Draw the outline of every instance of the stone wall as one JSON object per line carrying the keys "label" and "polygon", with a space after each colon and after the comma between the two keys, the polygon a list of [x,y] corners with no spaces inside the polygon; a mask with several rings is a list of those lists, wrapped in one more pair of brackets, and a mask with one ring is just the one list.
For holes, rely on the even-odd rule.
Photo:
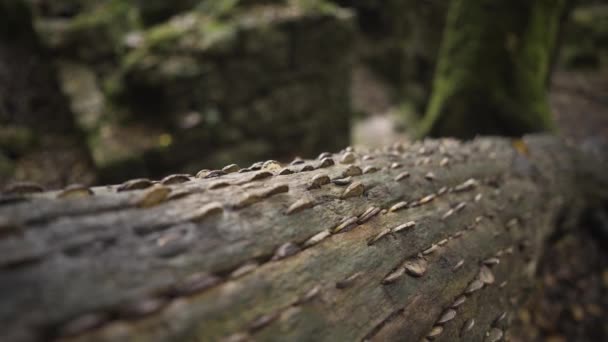
{"label": "stone wall", "polygon": [[295,155],[312,156],[324,149],[335,149],[348,145],[350,109],[349,89],[355,29],[351,12],[320,0],[274,1],[177,1],[182,5],[172,8],[176,14],[167,19],[149,15],[152,10],[166,15],[172,11],[159,10],[165,2],[135,2],[113,0],[104,2],[79,2],[79,6],[69,7],[69,3],[37,1],[32,3],[37,14],[36,27],[58,66],[63,91],[69,98],[78,122],[89,138],[89,145],[103,181],[112,182],[135,176],[159,177],[171,171],[195,172],[199,169],[219,167],[231,159],[246,163],[273,156],[291,158]]}

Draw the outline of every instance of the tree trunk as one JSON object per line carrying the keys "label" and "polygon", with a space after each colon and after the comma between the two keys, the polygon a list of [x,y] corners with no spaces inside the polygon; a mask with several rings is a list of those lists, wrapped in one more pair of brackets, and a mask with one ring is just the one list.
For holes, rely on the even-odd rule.
{"label": "tree trunk", "polygon": [[513,313],[534,280],[535,269],[546,242],[557,230],[565,230],[589,202],[608,198],[606,159],[591,156],[550,137],[535,136],[512,142],[506,139],[482,138],[466,144],[453,140],[432,140],[406,146],[400,145],[367,154],[347,149],[338,155],[324,154],[318,160],[295,161],[285,168],[270,160],[239,171],[235,164],[220,171],[202,171],[195,177],[174,174],[161,181],[134,180],[121,185],[91,188],[73,187],[57,192],[25,193],[37,190],[33,185],[14,186],[0,198],[0,320],[2,341],[201,341],[294,340],[321,341],[392,340],[497,341],[507,333]]}
{"label": "tree trunk", "polygon": [[471,138],[477,134],[491,134],[517,136],[531,132],[550,131],[554,129],[547,98],[547,81],[551,68],[552,58],[558,37],[560,20],[566,7],[566,0],[546,0],[532,1],[524,0],[506,1],[484,0],[454,0],[450,7],[433,88],[433,93],[419,133],[424,136],[452,136],[462,138]]}

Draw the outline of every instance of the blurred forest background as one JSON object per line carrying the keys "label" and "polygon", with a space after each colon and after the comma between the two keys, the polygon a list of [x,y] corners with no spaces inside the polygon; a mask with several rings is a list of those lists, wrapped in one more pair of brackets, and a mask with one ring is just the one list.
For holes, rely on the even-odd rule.
{"label": "blurred forest background", "polygon": [[[336,151],[350,144],[374,146],[418,136],[416,129],[428,107],[450,1],[431,0],[0,0],[0,189],[13,182],[32,181],[51,189],[78,182],[85,185],[117,183],[134,178],[160,178],[172,173],[195,173],[202,169],[217,169],[234,162],[242,166],[270,158],[287,162],[298,156],[311,158],[324,151]],[[575,142],[608,136],[608,0],[566,1],[570,7],[561,20],[551,79],[547,83],[550,106],[559,134]],[[540,272],[545,290],[529,307],[518,313],[519,324],[529,326],[521,340],[526,342],[544,335],[546,341],[593,340],[606,335],[605,313],[608,306],[608,258],[591,236],[566,240],[546,255],[547,267]],[[562,251],[586,250],[573,256]]]}
{"label": "blurred forest background", "polygon": [[[270,158],[288,161],[296,156],[311,157],[352,144],[379,145],[409,136],[428,104],[437,57],[445,25],[449,1],[376,0],[3,0],[0,16],[0,187],[14,181],[34,181],[53,189],[71,183],[95,184],[114,183],[137,177],[159,178],[174,172],[195,173],[201,169],[215,169],[234,162],[243,165]],[[562,134],[572,139],[605,134],[608,124],[608,5],[607,1],[578,0],[563,23],[559,39],[561,43],[550,88],[551,104]]]}

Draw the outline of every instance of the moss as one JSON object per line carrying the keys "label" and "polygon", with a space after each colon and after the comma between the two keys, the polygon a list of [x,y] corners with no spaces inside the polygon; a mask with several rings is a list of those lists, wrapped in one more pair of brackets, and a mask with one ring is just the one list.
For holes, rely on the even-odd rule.
{"label": "moss", "polygon": [[339,6],[327,1],[311,0],[290,0],[289,3],[290,5],[298,8],[305,12],[312,13],[332,15],[340,14],[341,10]]}
{"label": "moss", "polygon": [[235,11],[237,7],[243,1],[239,0],[217,0],[215,1],[205,1],[200,4],[197,8],[201,13],[205,13],[217,17],[227,16],[231,15]]}
{"label": "moss", "polygon": [[557,1],[543,0],[531,2],[523,0],[513,1],[478,0],[474,1],[454,0],[450,8],[433,87],[433,93],[426,115],[421,124],[419,135],[442,136],[447,135],[470,139],[477,134],[518,135],[531,132],[554,130],[546,94],[546,83],[550,69],[550,63],[558,32],[560,18],[565,4],[564,0]]}
{"label": "moss", "polygon": [[[150,29],[146,32],[143,46],[131,52],[124,58],[123,66],[126,70],[143,67],[148,68],[153,65],[162,64],[167,56],[186,53],[209,57],[226,54],[233,54],[238,49],[239,37],[252,30],[259,31],[269,30],[267,36],[275,36],[276,22],[287,20],[294,15],[309,15],[348,16],[349,12],[340,9],[334,5],[320,0],[292,0],[288,6],[258,6],[242,11],[233,10],[233,6],[237,5],[237,1],[222,1],[215,3],[214,7],[201,5],[198,11],[175,17],[168,22]],[[232,13],[230,17],[214,16],[210,14],[226,12]],[[265,40],[267,34],[258,34],[258,39]],[[214,8],[208,12],[203,9]],[[164,56],[158,59],[153,56]]]}
{"label": "moss", "polygon": [[181,36],[185,34],[189,31],[190,27],[183,24],[184,21],[189,20],[197,20],[191,15],[183,17],[185,18],[181,20],[176,19],[172,22],[163,25],[157,26],[149,30],[146,34],[146,46],[151,47],[155,47],[159,46],[161,47],[166,46],[173,43],[178,40]]}
{"label": "moss", "polygon": [[165,24],[153,28],[146,33],[144,46],[126,57],[126,65],[128,66],[138,62],[150,54],[176,54],[187,51],[200,53],[205,52],[209,53],[215,50],[221,50],[220,46],[226,46],[234,43],[236,26],[232,22],[219,20],[199,13],[189,13],[189,14],[177,17]]}
{"label": "moss", "polygon": [[63,55],[93,62],[107,59],[121,54],[124,49],[123,39],[126,34],[141,27],[138,11],[129,1],[121,0],[111,0],[87,7],[70,19],[40,18],[37,27],[41,38],[46,46]]}

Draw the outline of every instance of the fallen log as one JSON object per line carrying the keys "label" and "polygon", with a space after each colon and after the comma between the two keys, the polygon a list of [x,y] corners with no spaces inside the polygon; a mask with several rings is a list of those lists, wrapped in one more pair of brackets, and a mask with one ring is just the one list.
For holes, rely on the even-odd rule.
{"label": "fallen log", "polygon": [[318,341],[389,340],[498,341],[506,337],[513,313],[535,280],[535,268],[551,235],[567,232],[585,207],[608,198],[607,160],[548,136],[531,136],[521,140],[482,138],[466,143],[447,139],[395,145],[380,151],[365,152],[349,148],[337,154],[324,153],[315,160],[295,160],[287,166],[271,160],[242,169],[232,164],[221,170],[204,170],[195,175],[173,175],[157,182],[144,179],[133,180],[120,185],[90,188],[75,186],[59,191],[41,192],[39,188],[25,184],[12,186],[0,198],[0,316],[2,341],[242,341],[305,340]]}

